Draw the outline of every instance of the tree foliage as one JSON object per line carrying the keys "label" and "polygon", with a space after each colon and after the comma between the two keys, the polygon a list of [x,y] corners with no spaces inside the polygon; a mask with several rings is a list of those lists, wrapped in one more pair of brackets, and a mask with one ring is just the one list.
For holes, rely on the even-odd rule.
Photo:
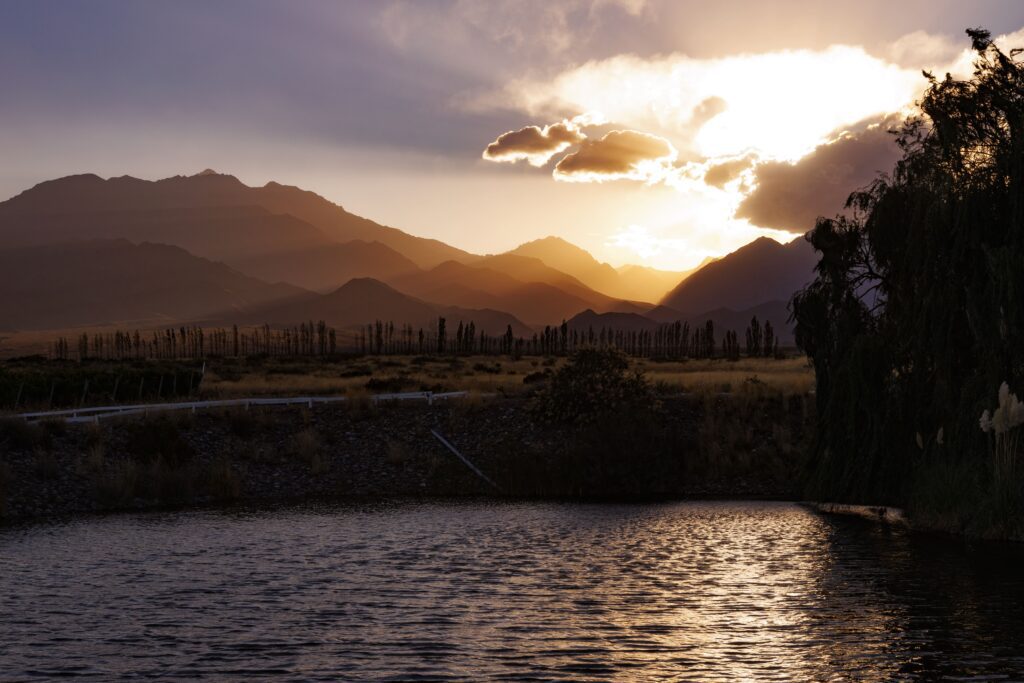
{"label": "tree foliage", "polygon": [[967,32],[978,55],[973,76],[966,80],[926,75],[930,83],[919,105],[922,114],[906,121],[895,134],[904,156],[890,173],[849,197],[846,216],[819,220],[807,238],[821,254],[814,281],[792,300],[798,345],[811,356],[816,370],[820,423],[811,488],[814,495],[861,500],[902,501],[915,469],[927,457],[981,458],[985,448],[976,422],[987,397],[1003,380],[1020,380],[1024,354],[1024,70],[1015,50],[1007,54],[994,45],[987,31],[976,29]]}
{"label": "tree foliage", "polygon": [[553,373],[550,382],[536,397],[535,408],[538,416],[547,422],[571,424],[584,427],[600,422],[606,423],[647,413],[656,406],[653,390],[641,372],[630,370],[628,357],[616,348],[583,348],[574,353],[566,364]]}

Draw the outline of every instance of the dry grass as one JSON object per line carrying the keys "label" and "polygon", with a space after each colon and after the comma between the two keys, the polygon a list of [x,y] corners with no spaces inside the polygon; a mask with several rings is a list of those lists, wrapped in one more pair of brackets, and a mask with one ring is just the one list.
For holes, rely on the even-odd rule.
{"label": "dry grass", "polygon": [[204,398],[232,398],[250,396],[311,395],[337,395],[356,396],[364,394],[427,390],[440,391],[468,390],[483,393],[518,391],[523,388],[523,377],[545,366],[558,365],[563,360],[534,358],[512,359],[480,356],[475,357],[415,359],[411,357],[363,358],[343,362],[314,364],[304,361],[289,362],[281,361],[263,366],[208,371],[200,390]]}
{"label": "dry grass", "polygon": [[400,466],[408,462],[412,456],[411,450],[407,444],[401,441],[388,439],[386,446],[385,462],[395,466]]}
{"label": "dry grass", "polygon": [[752,387],[761,386],[788,394],[806,393],[814,388],[814,373],[806,358],[799,357],[779,360],[773,359],[743,359],[739,361],[714,360],[692,360],[677,362],[641,362],[636,365],[645,371],[651,381],[673,390],[689,392],[711,391],[737,393]]}
{"label": "dry grass", "polygon": [[[481,356],[475,357],[415,359],[411,357],[361,358],[336,363],[278,362],[263,366],[247,368],[233,367],[219,375],[216,368],[206,374],[201,389],[204,398],[229,398],[249,396],[316,395],[342,395],[358,397],[391,391],[468,391],[480,394],[514,394],[530,389],[523,381],[527,375],[548,369],[555,370],[566,361],[562,358],[529,357],[518,359]],[[698,392],[704,390],[735,392],[752,383],[759,383],[788,394],[808,392],[814,385],[814,371],[803,357],[789,359],[693,360],[662,362],[635,360],[635,367],[644,370],[651,381],[670,391]]]}
{"label": "dry grass", "polygon": [[321,474],[327,470],[327,463],[323,455],[323,444],[321,438],[313,428],[307,426],[296,434],[291,445],[291,450],[293,457],[307,465],[314,474]]}
{"label": "dry grass", "polygon": [[212,498],[219,500],[235,500],[241,495],[241,482],[228,458],[223,456],[216,459],[198,473],[199,483]]}
{"label": "dry grass", "polygon": [[55,455],[49,450],[41,448],[37,448],[34,452],[32,465],[34,471],[39,478],[46,480],[52,480],[58,477],[59,467]]}

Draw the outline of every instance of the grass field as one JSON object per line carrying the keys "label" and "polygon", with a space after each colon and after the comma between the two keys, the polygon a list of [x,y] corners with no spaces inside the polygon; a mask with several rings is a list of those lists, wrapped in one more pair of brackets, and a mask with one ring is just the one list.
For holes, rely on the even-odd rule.
{"label": "grass field", "polygon": [[[204,364],[200,361],[49,361],[41,359],[25,359],[0,362],[0,411],[12,411],[174,400],[235,398],[255,396],[345,395],[351,396],[410,391],[468,391],[480,394],[514,395],[529,391],[567,361],[561,357],[526,357],[518,359],[492,356],[446,357],[428,356],[358,356],[326,359],[294,358],[247,358],[211,359]],[[804,393],[813,388],[814,372],[802,356],[787,359],[697,360],[662,362],[647,360],[631,361],[663,393],[694,392],[738,392],[751,388],[774,389],[786,394]]]}
{"label": "grass field", "polygon": [[[259,364],[226,361],[215,363],[208,368],[200,389],[203,397],[218,398],[264,395],[349,394],[428,390],[437,391],[469,390],[474,392],[514,394],[528,389],[548,371],[553,371],[566,361],[562,357],[512,359],[480,356],[451,358],[431,357],[363,357],[344,361],[315,363],[304,360],[268,359]],[[814,373],[804,357],[783,359],[701,360],[662,362],[639,360],[633,364],[662,390],[672,392],[705,390],[731,392],[751,384],[762,385],[788,393],[805,393],[814,387]]]}

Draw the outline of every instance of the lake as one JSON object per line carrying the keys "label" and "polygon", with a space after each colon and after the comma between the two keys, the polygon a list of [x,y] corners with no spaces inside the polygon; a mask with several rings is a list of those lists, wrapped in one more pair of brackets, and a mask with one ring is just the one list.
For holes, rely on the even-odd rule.
{"label": "lake", "polygon": [[892,680],[1024,676],[1024,550],[1014,545],[970,544],[960,539],[914,534],[854,518],[825,516],[794,504],[755,502],[690,502],[647,504],[404,502],[397,503],[129,514],[0,527],[0,681],[79,677],[107,681],[160,676],[161,680],[542,680],[579,681]]}

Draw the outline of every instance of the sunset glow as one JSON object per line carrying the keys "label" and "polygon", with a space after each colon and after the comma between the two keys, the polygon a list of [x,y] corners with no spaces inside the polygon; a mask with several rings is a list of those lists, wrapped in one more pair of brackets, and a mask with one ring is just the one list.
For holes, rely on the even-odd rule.
{"label": "sunset glow", "polygon": [[[2,10],[0,21],[13,28],[2,55],[6,64],[33,64],[38,76],[0,74],[15,97],[5,99],[0,111],[11,125],[0,131],[0,153],[23,161],[0,172],[0,193],[6,195],[71,170],[156,179],[213,167],[257,186],[272,180],[308,188],[370,219],[477,253],[497,253],[543,235],[560,235],[615,266],[633,262],[683,270],[709,254],[721,255],[760,235],[796,236],[810,228],[815,214],[831,215],[841,208],[840,186],[863,184],[891,164],[891,154],[876,153],[847,168],[816,165],[816,147],[911,111],[926,84],[920,70],[970,72],[971,57],[962,38],[963,25],[989,20],[1010,47],[1020,43],[1020,19],[1002,4],[971,9],[943,0],[944,23],[923,28],[916,17],[934,3],[869,4],[893,17],[885,26],[860,24],[854,9],[832,4],[794,13],[743,2],[713,6],[651,0],[494,3],[443,2],[433,9],[405,1],[339,5],[315,3],[304,12],[288,13],[271,3],[256,3],[232,18],[242,29],[229,41],[200,28],[220,24],[222,11],[197,7],[178,14],[166,7],[138,12],[136,32],[119,31],[115,2],[65,18],[82,26],[82,39],[105,45],[83,61],[60,52],[35,62],[33,32],[62,31],[13,7]],[[794,164],[793,181],[804,185],[799,211],[776,208],[786,188],[762,183],[761,171],[768,162]],[[630,237],[633,226],[644,226],[646,248]],[[170,58],[183,72],[176,77],[162,77]],[[155,35],[143,51],[128,36]],[[810,188],[814,178],[833,185],[826,193]],[[267,52],[265,45],[301,46],[299,50]],[[185,40],[165,40],[169,25]]]}

